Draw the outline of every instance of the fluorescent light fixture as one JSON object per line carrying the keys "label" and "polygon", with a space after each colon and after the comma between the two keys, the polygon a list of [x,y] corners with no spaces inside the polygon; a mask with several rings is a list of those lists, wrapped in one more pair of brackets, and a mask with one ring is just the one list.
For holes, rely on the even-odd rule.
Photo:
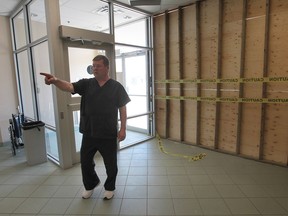
{"label": "fluorescent light fixture", "polygon": [[129,0],[131,6],[144,6],[155,5],[159,5],[161,4],[161,0]]}

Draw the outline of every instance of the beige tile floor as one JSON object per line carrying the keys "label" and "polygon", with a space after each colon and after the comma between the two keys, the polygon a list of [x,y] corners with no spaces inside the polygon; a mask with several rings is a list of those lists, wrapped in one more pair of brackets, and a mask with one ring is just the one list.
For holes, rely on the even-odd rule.
{"label": "beige tile floor", "polygon": [[204,215],[217,216],[229,215],[238,216],[257,216],[261,215],[270,216],[288,215],[288,168],[273,165],[215,152],[170,141],[162,140],[165,150],[175,154],[194,155],[200,153],[207,153],[206,157],[198,161],[190,161],[182,156],[173,156],[162,153],[158,147],[158,140],[154,139],[132,147],[124,149],[119,152],[119,172],[115,197],[109,201],[103,201],[103,183],[105,179],[105,171],[101,157],[96,155],[96,170],[100,176],[102,183],[95,191],[91,199],[87,200],[81,199],[82,186],[79,163],[68,170],[62,170],[50,161],[39,165],[31,166],[26,165],[26,158],[23,150],[13,157],[8,146],[0,147],[0,216],[15,215],[39,215],[44,216],[71,215],[117,215],[126,216],[187,215],[200,216]]}

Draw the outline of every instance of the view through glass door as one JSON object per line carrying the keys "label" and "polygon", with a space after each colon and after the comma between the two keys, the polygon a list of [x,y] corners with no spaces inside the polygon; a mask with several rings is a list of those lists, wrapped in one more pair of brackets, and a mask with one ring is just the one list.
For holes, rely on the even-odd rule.
{"label": "view through glass door", "polygon": [[120,143],[120,149],[146,140],[154,136],[154,132],[153,128],[154,120],[153,106],[152,95],[152,79],[149,72],[148,62],[149,55],[147,50],[135,47],[120,46],[116,46],[116,79],[123,84],[131,100],[127,105],[127,112],[128,116],[127,125],[127,135],[125,140]]}
{"label": "view through glass door", "polygon": [[[94,78],[93,74],[88,73],[87,68],[91,64],[94,57],[98,55],[107,55],[107,49],[103,49],[99,48],[95,49],[96,48],[92,46],[80,47],[68,46],[69,72],[70,82],[75,82],[81,79],[86,78]],[[74,143],[73,147],[74,151],[74,163],[79,162],[80,160],[80,151],[82,138],[82,134],[79,132],[80,118],[80,95],[76,94],[72,95],[71,93],[71,98],[69,106],[70,110],[69,114],[72,121],[72,126],[71,130],[73,130],[74,138]]]}
{"label": "view through glass door", "polygon": [[[127,105],[127,130],[126,139],[118,144],[120,149],[146,140],[152,137],[153,114],[150,112],[151,108],[151,98],[149,92],[150,85],[149,82],[147,64],[147,53],[143,52],[139,55],[134,55],[134,52],[125,52],[120,55],[116,55],[116,59],[110,59],[110,77],[114,78],[122,84],[128,93],[131,100]],[[70,82],[74,82],[84,78],[91,78],[94,76],[87,72],[87,67],[92,64],[92,59],[99,54],[109,56],[111,56],[111,50],[97,48],[91,45],[91,47],[70,46],[67,47],[68,51],[69,69]],[[73,127],[70,129],[73,130],[75,145],[74,144],[75,150],[74,162],[78,162],[80,159],[80,151],[82,135],[79,131],[80,115],[80,96],[76,94],[71,96],[69,107],[71,120]],[[114,69],[114,63],[116,63],[116,75]]]}

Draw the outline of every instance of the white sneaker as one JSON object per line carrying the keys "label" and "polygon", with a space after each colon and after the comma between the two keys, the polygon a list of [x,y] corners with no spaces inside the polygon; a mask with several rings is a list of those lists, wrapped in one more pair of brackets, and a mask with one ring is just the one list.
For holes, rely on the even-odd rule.
{"label": "white sneaker", "polygon": [[107,189],[104,193],[104,200],[108,200],[112,199],[114,195],[114,191],[107,191]]}
{"label": "white sneaker", "polygon": [[85,199],[89,199],[92,195],[94,191],[94,189],[90,190],[84,190],[82,194],[82,198]]}
{"label": "white sneaker", "polygon": [[84,191],[82,193],[82,198],[85,199],[89,199],[92,195],[94,191],[94,190],[100,183],[100,180],[97,185],[96,185],[94,189],[91,190],[85,190],[84,188]]}

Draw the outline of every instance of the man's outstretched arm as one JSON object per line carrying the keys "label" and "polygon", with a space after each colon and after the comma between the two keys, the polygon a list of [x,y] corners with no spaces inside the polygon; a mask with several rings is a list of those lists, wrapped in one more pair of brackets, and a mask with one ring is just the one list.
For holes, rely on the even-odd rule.
{"label": "man's outstretched arm", "polygon": [[50,84],[54,84],[55,86],[63,91],[65,91],[69,92],[74,93],[74,88],[72,84],[72,83],[62,80],[57,78],[51,74],[45,73],[39,73],[44,76],[45,76],[45,84],[50,85]]}

